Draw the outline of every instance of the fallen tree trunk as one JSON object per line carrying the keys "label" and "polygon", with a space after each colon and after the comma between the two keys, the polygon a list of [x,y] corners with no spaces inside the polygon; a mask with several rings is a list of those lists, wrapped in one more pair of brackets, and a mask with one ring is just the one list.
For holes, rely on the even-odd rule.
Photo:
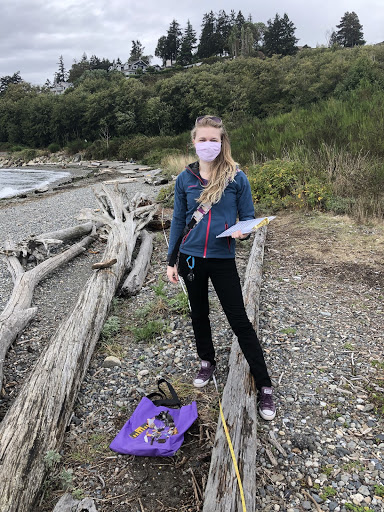
{"label": "fallen tree trunk", "polygon": [[123,284],[120,291],[121,295],[131,296],[137,294],[140,290],[143,284],[149,268],[153,247],[153,235],[150,234],[144,229],[141,234],[141,245],[132,270]]}
{"label": "fallen tree trunk", "polygon": [[45,352],[38,361],[29,379],[23,386],[13,405],[9,410],[0,426],[0,478],[2,489],[0,497],[0,510],[6,512],[30,512],[39,492],[43,480],[47,472],[45,457],[48,451],[56,451],[60,449],[78,391],[87,369],[118,284],[130,262],[138,233],[150,219],[155,210],[153,205],[140,207],[137,195],[132,201],[130,212],[123,205],[123,197],[117,190],[113,193],[104,186],[97,198],[103,209],[102,213],[88,211],[82,215],[109,225],[110,231],[103,258],[105,260],[117,259],[116,264],[110,269],[96,270],[85,286],[71,314],[59,327]]}
{"label": "fallen tree trunk", "polygon": [[[254,512],[256,508],[256,475],[257,461],[256,457],[257,435],[257,409],[255,384],[247,363],[241,351],[236,337],[234,337],[228,365],[229,372],[222,399],[222,407],[230,435],[243,486],[245,503],[247,512]],[[203,512],[237,512],[243,510],[238,484],[231,455],[221,419],[219,419],[205,494]],[[244,300],[248,316],[257,331],[258,324],[258,314],[265,238],[267,229],[264,227],[257,231],[248,263],[243,291]]]}
{"label": "fallen tree trunk", "polygon": [[[9,348],[17,337],[36,314],[37,308],[31,307],[34,290],[38,283],[50,273],[80,254],[84,252],[86,247],[95,239],[94,236],[87,236],[80,242],[74,245],[69,249],[40,263],[32,269],[25,271],[17,256],[8,255],[7,258],[8,267],[14,282],[14,287],[10,298],[2,313],[0,315],[0,388],[3,381],[3,370],[5,357]],[[11,252],[13,251],[6,245],[5,250]]]}

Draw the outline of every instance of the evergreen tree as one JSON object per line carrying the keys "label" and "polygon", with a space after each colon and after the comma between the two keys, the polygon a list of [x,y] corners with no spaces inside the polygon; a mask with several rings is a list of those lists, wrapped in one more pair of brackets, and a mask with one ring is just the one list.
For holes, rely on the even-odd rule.
{"label": "evergreen tree", "polygon": [[199,43],[198,50],[198,54],[199,58],[206,58],[211,56],[216,55],[217,46],[216,42],[215,31],[216,20],[215,15],[212,10],[210,13],[206,13],[203,17],[202,26],[202,30]]}
{"label": "evergreen tree", "polygon": [[135,61],[141,59],[143,56],[144,48],[140,41],[136,40],[137,41],[132,40],[132,46],[130,54],[129,61]]}
{"label": "evergreen tree", "polygon": [[229,17],[224,10],[220,10],[217,16],[216,25],[216,48],[217,52],[221,55],[228,55],[230,52],[229,43],[229,39],[232,27],[230,15]]}
{"label": "evergreen tree", "polygon": [[84,52],[82,58],[80,62],[74,61],[70,70],[69,69],[68,77],[68,81],[70,82],[74,82],[81,77],[84,72],[90,69],[90,64],[87,59],[87,56]]}
{"label": "evergreen tree", "polygon": [[176,61],[180,46],[181,42],[181,38],[182,34],[179,23],[174,19],[171,23],[167,33],[166,44],[168,57],[172,62]]}
{"label": "evergreen tree", "polygon": [[56,64],[59,66],[58,70],[55,74],[54,79],[54,83],[58,83],[67,81],[67,76],[68,76],[67,72],[65,69],[63,57],[64,56],[60,55],[59,60],[60,61]]}
{"label": "evergreen tree", "polygon": [[0,78],[0,94],[6,93],[5,92],[10,84],[17,84],[22,82],[23,81],[20,75],[20,71],[17,71],[17,72],[10,76],[4,76]]}
{"label": "evergreen tree", "polygon": [[240,10],[237,15],[236,20],[236,25],[239,31],[240,33],[241,31],[241,29],[245,23],[245,18]]}
{"label": "evergreen tree", "polygon": [[108,71],[109,68],[112,64],[109,60],[104,58],[102,59],[98,58],[96,55],[92,55],[90,59],[89,60],[89,65],[91,70],[101,69],[104,70]]}
{"label": "evergreen tree", "polygon": [[336,45],[339,45],[337,38],[337,34],[335,30],[334,30],[330,33],[328,43],[328,47],[330,47],[330,48]]}
{"label": "evergreen tree", "polygon": [[346,12],[342,18],[339,25],[337,25],[338,30],[336,34],[336,40],[341,46],[346,47],[353,47],[359,45],[364,45],[365,41],[363,38],[363,28],[359,21],[358,15],[354,12]]}
{"label": "evergreen tree", "polygon": [[277,13],[273,22],[268,19],[266,30],[264,36],[264,50],[267,55],[272,56],[273,54],[288,55],[292,55],[296,53],[297,49],[296,44],[298,40],[295,36],[294,31],[295,33],[296,28],[293,23],[289,19],[286,12],[282,18]]}
{"label": "evergreen tree", "polygon": [[167,46],[167,37],[165,36],[161,36],[158,40],[157,46],[155,50],[155,56],[156,56],[162,59],[163,67],[165,67],[167,59],[169,58]]}
{"label": "evergreen tree", "polygon": [[192,63],[193,59],[193,52],[196,47],[197,38],[196,37],[196,33],[193,28],[189,20],[187,22],[187,27],[185,28],[180,47],[180,52],[177,60],[179,64],[184,66]]}

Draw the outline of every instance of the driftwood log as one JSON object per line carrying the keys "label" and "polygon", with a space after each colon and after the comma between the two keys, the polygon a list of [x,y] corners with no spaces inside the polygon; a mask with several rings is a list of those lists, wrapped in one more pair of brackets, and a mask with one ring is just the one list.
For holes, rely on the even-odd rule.
{"label": "driftwood log", "polygon": [[[91,233],[94,228],[94,223],[90,221],[86,223],[80,224],[67,228],[52,232],[44,233],[35,238],[39,240],[52,239],[58,239],[64,242],[80,238]],[[96,227],[101,227],[99,223]]]}
{"label": "driftwood log", "polygon": [[131,296],[137,294],[140,290],[143,284],[149,268],[153,247],[153,235],[148,233],[145,229],[141,234],[141,245],[137,256],[135,260],[133,268],[122,286],[120,292],[121,295]]}
{"label": "driftwood log", "polygon": [[69,422],[76,397],[104,323],[118,284],[130,262],[138,233],[150,219],[155,210],[153,205],[140,207],[140,197],[136,196],[131,202],[129,210],[124,207],[123,196],[119,190],[109,190],[104,186],[96,195],[102,211],[84,211],[82,217],[101,222],[109,226],[109,234],[103,258],[105,260],[118,259],[112,268],[95,271],[85,286],[71,314],[58,328],[45,352],[41,356],[28,380],[24,383],[17,398],[0,425],[0,510],[4,512],[28,512],[32,510],[47,471],[45,457],[48,451],[59,451],[63,441],[65,430]]}
{"label": "driftwood log", "polygon": [[[225,419],[228,427],[242,482],[247,512],[254,512],[256,508],[256,497],[257,485],[256,478],[257,414],[256,391],[253,378],[250,373],[248,364],[241,351],[236,337],[234,337],[229,362],[229,373],[223,393],[222,404]],[[220,419],[218,424],[204,500],[203,512],[239,512],[243,509],[237,480],[232,459],[222,423]],[[247,268],[243,292],[244,300],[248,317],[258,331],[258,316],[264,247],[267,229],[264,227],[256,232],[252,249]]]}
{"label": "driftwood log", "polygon": [[65,251],[50,258],[40,263],[26,272],[20,260],[24,258],[24,256],[11,248],[11,244],[6,244],[5,249],[8,267],[14,283],[14,287],[10,298],[3,311],[0,315],[0,389],[3,381],[3,370],[5,357],[9,348],[16,338],[35,315],[37,311],[37,307],[31,307],[34,290],[38,283],[47,276],[47,275],[85,251],[85,248],[94,240],[94,236],[90,235],[82,240]]}

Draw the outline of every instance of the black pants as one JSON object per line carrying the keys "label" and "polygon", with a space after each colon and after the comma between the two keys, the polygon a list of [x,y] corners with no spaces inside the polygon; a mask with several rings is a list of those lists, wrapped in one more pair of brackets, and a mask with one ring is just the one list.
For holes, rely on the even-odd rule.
{"label": "black pants", "polygon": [[187,280],[187,275],[190,271],[186,261],[187,255],[180,253],[179,264],[179,273],[184,279],[188,292],[191,309],[191,316],[198,355],[202,359],[215,364],[215,350],[212,342],[211,329],[209,318],[208,279],[210,278],[231,327],[238,339],[239,344],[248,363],[256,385],[259,390],[264,386],[270,387],[271,383],[260,344],[255,331],[247,316],[244,305],[240,281],[234,259],[223,259],[213,258],[207,259],[195,257],[195,266],[193,270],[194,277],[193,281]]}

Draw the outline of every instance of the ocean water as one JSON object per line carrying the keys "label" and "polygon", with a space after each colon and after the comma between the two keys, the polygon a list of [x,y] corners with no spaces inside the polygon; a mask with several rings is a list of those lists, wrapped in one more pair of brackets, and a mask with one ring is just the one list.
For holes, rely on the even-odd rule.
{"label": "ocean water", "polygon": [[70,172],[48,170],[22,169],[12,168],[14,169],[0,169],[0,198],[8,198],[38,189],[52,184],[70,176]]}

